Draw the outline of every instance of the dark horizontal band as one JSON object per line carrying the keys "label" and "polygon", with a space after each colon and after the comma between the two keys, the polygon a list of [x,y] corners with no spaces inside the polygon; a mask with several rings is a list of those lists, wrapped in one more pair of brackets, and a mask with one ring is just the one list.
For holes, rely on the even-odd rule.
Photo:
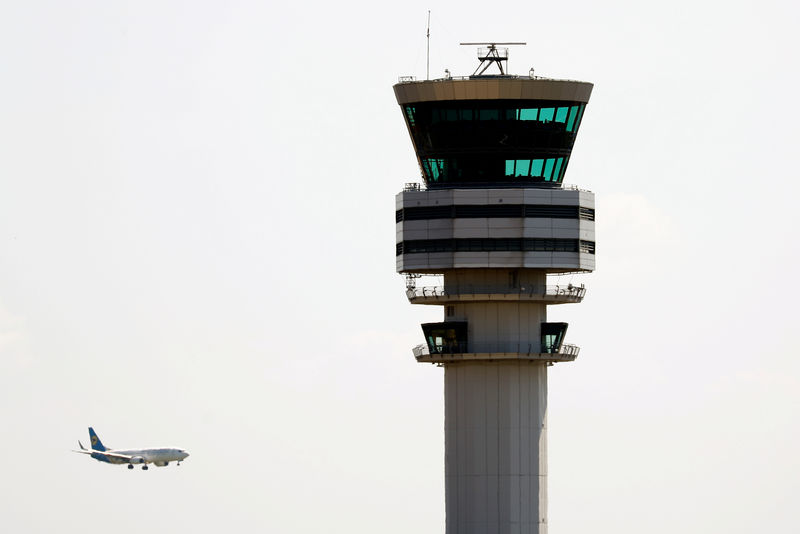
{"label": "dark horizontal band", "polygon": [[458,252],[483,252],[506,251],[541,252],[578,252],[595,254],[595,242],[576,239],[515,238],[469,238],[463,239],[408,240],[396,244],[396,255],[419,253]]}
{"label": "dark horizontal band", "polygon": [[396,222],[418,220],[460,218],[544,218],[575,219],[595,221],[595,209],[576,206],[504,204],[502,205],[457,205],[414,207],[401,209],[396,211]]}

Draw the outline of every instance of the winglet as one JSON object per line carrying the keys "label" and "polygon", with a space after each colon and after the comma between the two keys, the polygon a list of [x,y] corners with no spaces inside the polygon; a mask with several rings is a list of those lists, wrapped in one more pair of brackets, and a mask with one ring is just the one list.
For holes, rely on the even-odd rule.
{"label": "winglet", "polygon": [[87,450],[82,444],[79,439],[78,442],[80,449],[85,451],[86,450]]}

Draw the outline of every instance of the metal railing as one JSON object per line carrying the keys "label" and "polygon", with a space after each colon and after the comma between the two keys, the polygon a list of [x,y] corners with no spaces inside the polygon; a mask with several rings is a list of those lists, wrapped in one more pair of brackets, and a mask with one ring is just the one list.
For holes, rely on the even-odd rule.
{"label": "metal railing", "polygon": [[420,79],[418,81],[416,76],[398,76],[398,83],[416,83],[445,81],[456,80],[468,80],[473,79],[488,78],[492,77],[497,78],[524,79],[531,79],[552,81],[573,82],[583,83],[578,80],[551,78],[544,76],[533,75],[529,72],[528,74],[524,75],[507,74],[501,75],[487,75],[483,76],[479,75],[462,75],[458,76],[448,75],[442,78]]}
{"label": "metal railing", "polygon": [[[531,182],[525,183],[517,182],[517,183],[503,182],[495,183],[489,182],[479,184],[480,188],[511,189],[516,189],[520,188],[529,189],[556,189],[577,191],[584,192],[591,192],[590,190],[581,188],[577,185],[560,182]],[[427,190],[423,183],[416,182],[409,182],[404,184],[404,191],[422,191]],[[436,188],[441,190],[450,189],[456,189],[468,187],[468,184],[458,183],[451,184],[443,183],[439,183]]]}
{"label": "metal railing", "polygon": [[494,286],[490,285],[482,286],[469,285],[449,287],[437,286],[416,287],[407,289],[407,295],[408,299],[422,298],[444,299],[461,295],[475,295],[479,294],[496,295],[510,295],[552,297],[566,296],[576,299],[582,299],[587,289],[582,285],[564,284],[543,286],[525,285],[515,288],[504,286]]}
{"label": "metal railing", "polygon": [[466,344],[459,343],[451,346],[440,345],[436,345],[432,352],[426,343],[418,345],[412,349],[414,356],[418,357],[430,355],[464,354],[475,353],[507,353],[530,354],[556,354],[577,357],[580,351],[580,347],[569,344],[562,344],[558,351],[547,350],[539,344],[531,343],[520,343],[516,345],[504,345],[500,347],[496,344]]}

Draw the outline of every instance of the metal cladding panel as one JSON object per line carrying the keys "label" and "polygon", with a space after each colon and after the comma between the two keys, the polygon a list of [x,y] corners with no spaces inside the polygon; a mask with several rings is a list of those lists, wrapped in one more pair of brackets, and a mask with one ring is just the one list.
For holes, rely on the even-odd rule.
{"label": "metal cladding panel", "polygon": [[595,209],[595,197],[593,193],[589,191],[580,191],[579,197],[579,201],[581,206],[590,208]]}
{"label": "metal cladding panel", "polygon": [[488,204],[498,204],[502,203],[509,204],[520,204],[524,202],[525,193],[523,189],[492,189],[488,191]]}
{"label": "metal cladding panel", "polygon": [[401,199],[398,205],[397,209],[422,206],[424,207],[436,205],[445,198],[448,191],[435,191],[423,190],[421,191],[406,191],[402,192],[398,195]]}
{"label": "metal cladding panel", "polygon": [[417,230],[403,230],[404,240],[424,240],[429,239],[428,228]]}
{"label": "metal cladding panel", "polygon": [[453,238],[489,238],[489,223],[487,218],[470,218],[468,219],[453,219]]}
{"label": "metal cladding panel", "polygon": [[438,84],[434,86],[434,93],[437,100],[451,100],[455,99],[455,92],[453,84]]}
{"label": "metal cladding panel", "polygon": [[507,99],[519,99],[522,97],[522,93],[523,81],[519,79],[513,79],[510,81],[505,83],[504,91]]}
{"label": "metal cladding panel", "polygon": [[454,190],[453,203],[457,205],[483,205],[488,204],[489,194],[489,189],[460,189],[458,190]]}
{"label": "metal cladding panel", "polygon": [[525,252],[513,251],[495,251],[493,252],[489,252],[489,268],[514,268],[522,265]]}
{"label": "metal cladding panel", "polygon": [[523,235],[523,230],[525,226],[525,220],[521,218],[494,218],[489,220],[489,227],[488,238],[521,238]]}
{"label": "metal cladding panel", "polygon": [[538,237],[548,235],[547,233],[551,231],[553,226],[551,218],[532,218],[527,220],[525,226],[524,237]]}
{"label": "metal cladding panel", "polygon": [[556,190],[552,191],[551,204],[554,205],[566,205],[573,206],[580,205],[581,191],[568,189],[566,190]]}
{"label": "metal cladding panel", "polygon": [[547,269],[556,267],[553,263],[553,252],[526,252],[523,261],[525,268],[538,268]]}
{"label": "metal cladding panel", "polygon": [[566,230],[571,231],[575,236],[579,230],[581,219],[562,219],[556,218],[551,220],[551,222],[553,229],[562,230]]}
{"label": "metal cladding panel", "polygon": [[420,253],[416,254],[406,254],[397,256],[397,272],[413,271],[417,270],[421,271],[430,270],[432,264],[436,266],[433,268],[445,268],[446,262],[435,263],[431,261],[430,254],[426,253]]}
{"label": "metal cladding panel", "polygon": [[552,204],[552,200],[554,191],[550,189],[540,189],[533,188],[524,190],[523,196],[525,204]]}
{"label": "metal cladding panel", "polygon": [[555,227],[553,228],[551,234],[552,238],[557,239],[570,239],[577,238],[580,234],[578,227],[579,227],[576,220],[573,228]]}
{"label": "metal cladding panel", "polygon": [[446,236],[453,237],[454,219],[432,219],[425,222],[427,222],[429,232],[439,231],[440,232],[447,232]]}
{"label": "metal cladding panel", "polygon": [[519,232],[518,236],[521,235],[521,230],[524,225],[525,219],[521,217],[495,217],[491,218],[488,218],[488,222],[490,229],[515,229]]}
{"label": "metal cladding panel", "polygon": [[594,221],[580,221],[580,223],[578,231],[579,235],[579,239],[591,241],[596,241],[595,226]]}
{"label": "metal cladding panel", "polygon": [[453,268],[485,268],[489,263],[489,252],[458,252],[454,254]]}

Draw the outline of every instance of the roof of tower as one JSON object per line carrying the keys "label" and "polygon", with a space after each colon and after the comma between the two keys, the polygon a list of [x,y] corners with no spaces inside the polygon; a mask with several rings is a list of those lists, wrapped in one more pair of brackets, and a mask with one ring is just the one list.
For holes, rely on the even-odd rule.
{"label": "roof of tower", "polygon": [[588,102],[593,88],[593,83],[570,80],[507,76],[478,76],[419,81],[404,80],[394,86],[394,90],[398,104],[421,102],[464,100],[546,100],[555,101]]}

